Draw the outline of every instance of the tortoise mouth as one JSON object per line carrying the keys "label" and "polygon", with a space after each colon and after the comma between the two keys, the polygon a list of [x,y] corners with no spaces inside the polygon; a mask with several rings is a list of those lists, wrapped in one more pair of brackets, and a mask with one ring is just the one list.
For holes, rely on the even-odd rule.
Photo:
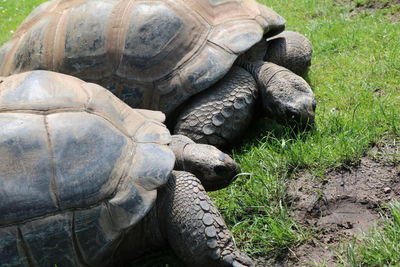
{"label": "tortoise mouth", "polygon": [[216,191],[224,188],[230,185],[234,180],[234,178],[230,179],[221,180],[213,181],[204,181],[204,180],[201,182],[203,186],[206,191]]}
{"label": "tortoise mouth", "polygon": [[212,170],[215,174],[214,176],[213,174],[213,179],[208,179],[205,177],[201,177],[201,182],[206,190],[207,191],[214,191],[222,189],[230,185],[235,179],[240,170],[238,166],[235,164],[229,164],[231,163],[225,161],[223,165],[218,165],[213,167]]}

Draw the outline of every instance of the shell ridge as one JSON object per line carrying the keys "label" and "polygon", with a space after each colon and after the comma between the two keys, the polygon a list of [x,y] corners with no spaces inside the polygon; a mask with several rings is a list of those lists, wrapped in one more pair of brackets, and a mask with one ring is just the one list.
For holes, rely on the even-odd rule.
{"label": "shell ridge", "polygon": [[234,55],[237,55],[237,53],[233,52],[230,48],[226,47],[223,47],[223,46],[216,43],[210,40],[207,40],[208,43],[212,46],[218,47],[219,48],[225,51]]}
{"label": "shell ridge", "polygon": [[53,216],[60,214],[64,214],[68,212],[76,211],[89,210],[99,206],[114,198],[117,192],[117,190],[113,190],[115,191],[109,196],[89,205],[84,207],[75,207],[62,209],[62,208],[56,211],[49,212],[36,216],[34,216],[20,220],[16,222],[9,223],[0,225],[0,229],[12,226],[16,226],[24,224],[28,222],[30,222]]}
{"label": "shell ridge", "polygon": [[50,187],[49,189],[53,202],[58,210],[59,208],[60,210],[60,199],[59,188],[56,181],[56,170],[55,163],[56,165],[55,159],[55,155],[52,143],[52,139],[51,136],[48,122],[47,117],[45,114],[43,117],[43,121],[47,137],[48,150],[49,150],[51,161],[51,165],[50,163],[51,169]]}
{"label": "shell ridge", "polygon": [[[120,1],[120,3],[116,4],[111,12],[110,18],[118,18],[116,19],[110,19],[106,30],[107,34],[106,42],[105,46],[106,46],[107,55],[111,63],[112,70],[111,71],[113,77],[118,70],[123,58],[123,54],[127,30],[129,24],[128,15],[132,13],[132,8],[135,2],[136,1]],[[117,15],[122,12],[122,15]]]}
{"label": "shell ridge", "polygon": [[75,230],[76,224],[76,220],[75,213],[76,212],[72,211],[72,215],[71,222],[72,220],[71,227],[71,235],[73,251],[76,256],[77,259],[80,264],[86,267],[89,267],[89,265],[85,260],[83,256],[82,249],[78,241],[78,238]]}
{"label": "shell ridge", "polygon": [[32,254],[29,248],[29,246],[19,226],[17,226],[17,238],[20,242],[18,246],[18,251],[21,251],[24,255],[27,261],[29,266],[32,267],[36,266],[33,255]]}
{"label": "shell ridge", "polygon": [[87,110],[89,109],[89,106],[92,99],[90,94],[87,90],[85,86],[85,84],[88,84],[84,82],[83,81],[80,85],[80,89],[81,87],[82,89],[85,94],[87,98],[86,103],[84,105],[84,109]]}
{"label": "shell ridge", "polygon": [[[0,109],[0,114],[3,113],[13,113],[17,114],[20,113],[24,113],[42,115],[48,115],[66,112],[85,112],[99,117],[105,120],[106,121],[119,131],[127,138],[133,140],[134,142],[146,144],[147,143],[152,143],[156,144],[158,143],[150,142],[143,142],[136,140],[136,138],[128,133],[126,129],[120,127],[104,116],[101,113],[93,111],[93,110],[85,108],[80,109],[74,108],[63,108],[59,109],[44,110],[26,109]],[[152,119],[148,119],[153,123],[159,126],[163,126],[163,124],[158,122],[158,121]],[[134,133],[135,135],[139,128],[140,128],[144,125],[140,125],[136,131]],[[145,118],[142,114],[138,113],[141,116]]]}
{"label": "shell ridge", "polygon": [[131,138],[131,137],[127,131],[123,128],[118,125],[117,125],[112,121],[108,118],[102,115],[101,113],[97,112],[87,109],[85,109],[85,113],[86,112],[93,115],[97,116],[101,118],[107,122],[122,133],[123,135],[129,139]]}
{"label": "shell ridge", "polygon": [[16,38],[17,40],[15,44],[13,46],[8,52],[4,59],[4,61],[2,65],[0,70],[2,75],[7,76],[13,73],[15,73],[15,69],[14,71],[9,70],[12,68],[10,68],[13,63],[15,53],[20,46],[25,35],[25,33],[24,32],[21,36]]}
{"label": "shell ridge", "polygon": [[65,9],[67,10],[63,10],[61,16],[60,16],[55,30],[53,44],[53,49],[52,64],[52,68],[56,71],[58,71],[63,62],[65,50],[65,45],[67,20],[68,20],[69,9]]}
{"label": "shell ridge", "polygon": [[121,172],[121,176],[116,186],[115,193],[113,197],[109,199],[106,203],[107,208],[108,206],[108,202],[114,198],[118,193],[121,189],[125,182],[129,177],[128,173],[130,168],[130,165],[137,151],[136,147],[137,149],[136,140],[131,137],[127,139],[130,141],[125,149],[125,156],[123,160],[123,168],[122,166],[123,171]]}
{"label": "shell ridge", "polygon": [[[163,124],[165,121],[165,114],[160,111],[149,110],[143,109],[139,109],[137,108],[133,110],[138,113],[139,113],[146,118],[156,122],[160,124],[161,125],[165,125]],[[155,118],[153,118],[157,115],[154,114],[160,114],[161,115]],[[153,114],[149,115],[149,112],[152,112]]]}
{"label": "shell ridge", "polygon": [[110,124],[120,132],[127,138],[133,138],[127,133],[126,129],[123,128],[117,125],[107,118],[100,113],[89,109],[84,108],[80,109],[74,108],[67,109],[69,108],[63,108],[61,109],[42,110],[28,109],[20,109],[16,110],[8,109],[0,109],[0,114],[3,113],[13,113],[17,114],[20,113],[24,113],[42,115],[48,115],[66,112],[85,112],[99,117],[106,121]]}
{"label": "shell ridge", "polygon": [[43,11],[38,14],[34,17],[31,18],[27,21],[23,21],[16,31],[14,36],[17,37],[23,34],[30,28],[44,17],[50,14],[56,10],[57,9],[60,2],[61,1],[54,1],[55,4],[46,10]]}
{"label": "shell ridge", "polygon": [[[136,141],[134,142],[141,143],[149,143],[147,142],[140,142],[138,141],[136,136],[140,129],[142,129],[145,125],[149,123],[145,120],[143,120],[143,121],[135,130],[132,134],[132,138]],[[141,114],[137,112],[135,113],[140,114],[140,117],[141,115],[143,119],[144,118],[146,117]],[[148,142],[151,143],[155,143],[153,142]]]}
{"label": "shell ridge", "polygon": [[41,57],[40,61],[51,70],[54,66],[54,52],[57,27],[58,27],[60,20],[61,16],[58,12],[52,14],[49,24],[47,26],[46,32],[44,36],[44,45],[43,43],[45,53],[42,54]]}

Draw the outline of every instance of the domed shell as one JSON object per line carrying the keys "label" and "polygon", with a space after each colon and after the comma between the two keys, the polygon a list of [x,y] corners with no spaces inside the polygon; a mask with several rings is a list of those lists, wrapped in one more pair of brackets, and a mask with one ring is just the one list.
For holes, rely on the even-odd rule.
{"label": "domed shell", "polygon": [[[123,233],[138,222],[152,207],[156,198],[156,189],[166,183],[174,165],[175,157],[167,146],[171,137],[163,123],[164,115],[160,112],[141,110],[133,110],[102,87],[62,74],[45,71],[33,71],[0,79],[0,259],[7,259],[9,266],[52,266],[55,262],[60,266],[97,266],[108,261]],[[73,258],[59,258],[63,255],[77,255]]]}
{"label": "domed shell", "polygon": [[46,69],[69,74],[101,85],[109,89],[132,107],[149,108],[169,113],[191,96],[209,87],[225,75],[231,67],[238,55],[243,53],[260,40],[265,33],[276,28],[283,29],[284,19],[268,8],[259,4],[254,0],[165,0],[161,1],[139,0],[118,1],[114,0],[75,0],[71,1],[53,0],[37,8],[21,25],[10,42],[6,44],[0,52],[0,75],[6,75],[34,69]]}

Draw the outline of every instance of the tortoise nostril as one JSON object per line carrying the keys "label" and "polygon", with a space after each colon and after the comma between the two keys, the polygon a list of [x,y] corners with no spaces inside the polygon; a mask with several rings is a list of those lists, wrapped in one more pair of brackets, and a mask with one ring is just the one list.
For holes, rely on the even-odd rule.
{"label": "tortoise nostril", "polygon": [[313,101],[312,104],[312,110],[315,111],[317,106],[317,105],[316,101]]}
{"label": "tortoise nostril", "polygon": [[214,172],[219,176],[225,177],[226,176],[230,173],[229,172],[228,168],[224,166],[218,165],[213,168]]}

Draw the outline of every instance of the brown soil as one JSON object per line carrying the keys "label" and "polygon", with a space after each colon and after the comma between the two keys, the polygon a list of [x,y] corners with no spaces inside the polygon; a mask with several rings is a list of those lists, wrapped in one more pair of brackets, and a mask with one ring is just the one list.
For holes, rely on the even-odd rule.
{"label": "brown soil", "polygon": [[317,178],[313,179],[310,174],[303,174],[288,186],[288,194],[293,200],[293,214],[300,224],[316,231],[313,238],[290,252],[285,262],[277,265],[284,266],[323,265],[330,266],[335,266],[335,251],[339,248],[340,244],[344,244],[353,239],[355,234],[366,232],[374,225],[378,225],[381,220],[379,213],[379,208],[392,199],[400,199],[400,148],[396,142],[392,144],[384,142],[371,150],[368,156],[363,157],[355,166],[338,168],[328,173],[323,181]]}
{"label": "brown soil", "polygon": [[[384,204],[393,199],[400,199],[400,140],[388,139],[379,143],[355,164],[335,169],[326,174],[323,180],[319,178],[313,178],[310,174],[304,173],[290,183],[288,187],[288,194],[293,204],[292,209],[293,215],[301,225],[314,231],[311,238],[300,246],[293,249],[279,259],[272,259],[268,257],[258,257],[255,261],[257,267],[272,266],[280,267],[293,266],[335,266],[337,262],[335,251],[353,239],[356,234],[367,232],[374,225],[379,225],[381,218],[379,213]],[[143,261],[138,261],[129,266],[158,266],[162,267],[169,266],[182,266],[170,251],[163,255],[150,255]]]}
{"label": "brown soil", "polygon": [[356,4],[355,9],[360,10],[368,10],[379,9],[383,9],[391,7],[391,6],[396,4],[400,4],[400,1],[398,0],[393,0],[385,2],[379,1],[371,1],[367,3],[363,4]]}
{"label": "brown soil", "polygon": [[[366,3],[362,4],[358,3],[353,4],[354,7],[350,9],[349,13],[353,16],[365,12],[369,13],[373,13],[379,10],[385,9],[389,9],[395,5],[400,5],[400,0],[392,0],[384,2],[376,0],[374,1],[370,1]],[[400,6],[390,13],[385,15],[392,21],[395,22],[400,22]],[[351,4],[355,2],[357,2],[353,0],[337,0],[335,3],[338,5]]]}

